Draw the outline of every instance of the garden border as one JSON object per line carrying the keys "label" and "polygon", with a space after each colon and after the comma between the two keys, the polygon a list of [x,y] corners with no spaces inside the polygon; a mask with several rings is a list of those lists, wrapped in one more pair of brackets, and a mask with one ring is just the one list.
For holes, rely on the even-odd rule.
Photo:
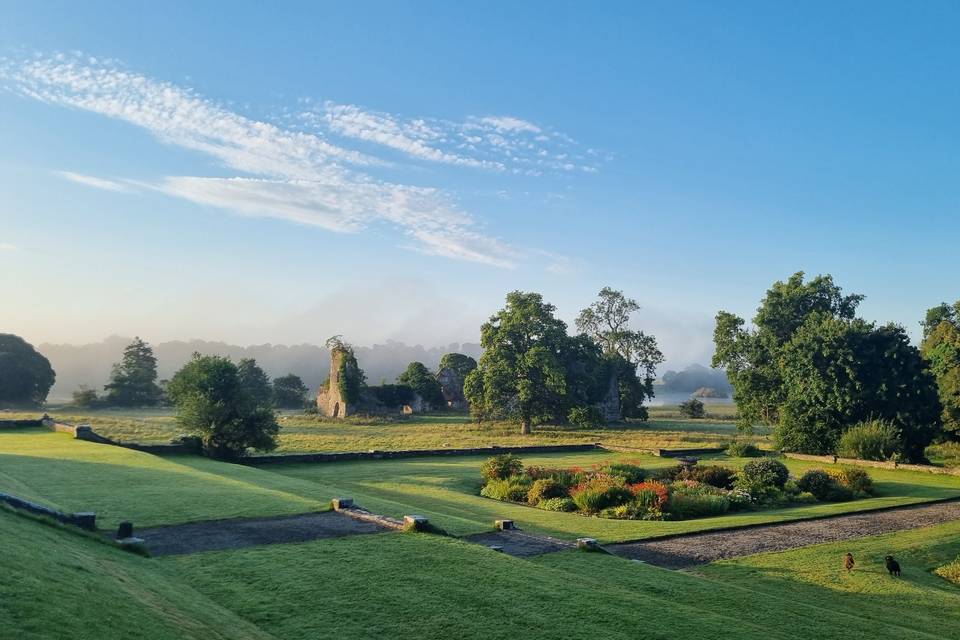
{"label": "garden border", "polygon": [[932,465],[908,464],[903,464],[896,462],[889,462],[854,459],[828,455],[823,456],[784,452],[784,457],[803,461],[810,461],[834,464],[894,470],[903,470],[945,475],[955,475],[960,476],[960,468],[940,467]]}

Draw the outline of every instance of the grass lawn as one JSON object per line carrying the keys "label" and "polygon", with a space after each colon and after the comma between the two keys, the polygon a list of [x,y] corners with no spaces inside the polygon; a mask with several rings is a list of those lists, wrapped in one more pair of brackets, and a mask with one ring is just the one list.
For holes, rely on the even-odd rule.
{"label": "grass lawn", "polygon": [[[280,637],[294,640],[318,637],[369,638],[401,635],[419,638],[461,638],[520,637],[586,639],[609,638],[762,639],[960,638],[960,590],[928,572],[957,549],[958,524],[923,530],[709,566],[700,575],[664,570],[610,556],[572,551],[546,555],[532,560],[517,559],[451,539],[412,534],[384,534],[161,559],[203,595]],[[890,549],[909,567],[899,583],[874,571],[867,558]],[[863,571],[844,576],[839,561],[848,548],[863,559]]]}
{"label": "grass lawn", "polygon": [[[547,511],[481,497],[479,467],[485,457],[461,457],[349,462],[328,464],[274,465],[262,467],[274,473],[317,484],[317,495],[344,495],[352,497],[362,506],[374,511],[397,517],[413,513],[425,515],[435,524],[458,536],[489,530],[496,518],[511,518],[525,529],[565,538],[588,536],[609,542],[732,526],[799,519],[899,505],[960,496],[960,477],[877,469],[868,470],[877,488],[877,497],[844,503],[827,503],[732,514],[723,516],[671,522],[616,520]],[[524,463],[551,466],[586,466],[615,459],[634,460],[646,467],[673,465],[676,461],[650,456],[605,452],[523,456]],[[793,475],[800,475],[807,469],[819,467],[816,463],[784,460]],[[713,461],[734,466],[743,465],[747,460],[716,456]]]}
{"label": "grass lawn", "polygon": [[[535,428],[533,436],[522,436],[517,425],[505,423],[476,423],[466,415],[456,414],[423,415],[390,422],[379,419],[349,418],[345,420],[334,420],[298,412],[282,412],[280,416],[281,429],[277,453],[290,453],[332,451],[352,451],[474,447],[495,444],[503,446],[602,442],[622,447],[655,448],[720,446],[739,436],[735,424],[726,419],[731,408],[720,407],[719,419],[687,420],[680,418],[675,407],[652,407],[649,422],[611,425],[603,428],[585,430],[566,426],[543,425]],[[50,413],[58,419],[77,424],[90,424],[98,433],[120,441],[148,443],[168,442],[180,433],[171,409],[137,410],[125,409],[76,412],[66,409]],[[36,412],[3,412],[0,418],[37,418]],[[768,441],[764,435],[748,437],[762,444]]]}
{"label": "grass lawn", "polygon": [[139,557],[54,525],[44,524],[0,508],[0,568],[3,576],[0,585],[0,638],[12,640],[49,640],[65,638],[171,640],[267,640],[272,637],[224,607],[213,602],[162,568],[158,561]]}
{"label": "grass lawn", "polygon": [[66,434],[40,429],[0,431],[0,491],[11,493],[65,511],[93,511],[97,513],[99,528],[110,528],[123,520],[132,520],[137,527],[226,517],[276,515],[327,509],[330,496],[317,494],[309,483],[248,467],[217,462],[198,456],[159,457],[123,448],[79,441]]}
{"label": "grass lawn", "polygon": [[[863,628],[888,626],[888,635],[922,629],[935,638],[960,638],[960,587],[935,574],[933,570],[955,559],[960,553],[960,520],[942,525],[804,548],[782,553],[759,554],[734,561],[717,562],[700,569],[703,576],[730,584],[747,585],[780,602],[799,602],[824,612],[841,607],[855,613],[865,623]],[[890,578],[882,560],[887,553],[895,556],[903,570],[901,579]],[[847,551],[853,554],[857,564],[851,574],[841,569],[842,557]],[[865,631],[863,637],[874,635]]]}

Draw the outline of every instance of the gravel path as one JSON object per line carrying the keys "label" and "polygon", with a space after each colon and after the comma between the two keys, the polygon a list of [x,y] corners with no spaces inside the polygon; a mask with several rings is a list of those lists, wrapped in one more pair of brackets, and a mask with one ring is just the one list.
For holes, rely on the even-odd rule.
{"label": "gravel path", "polygon": [[821,543],[838,541],[938,524],[960,518],[960,500],[941,503],[909,506],[886,510],[843,515],[829,518],[758,526],[734,530],[690,534],[640,542],[606,545],[605,549],[616,555],[671,569],[679,569],[724,559],[774,551],[781,551]]}
{"label": "gravel path", "polygon": [[159,527],[135,531],[135,536],[142,538],[151,555],[158,556],[195,553],[214,550],[235,549],[259,545],[310,541],[316,539],[368,533],[377,533],[390,530],[375,523],[358,520],[336,512],[330,511],[272,518],[215,520]]}
{"label": "gravel path", "polygon": [[514,530],[496,531],[477,534],[462,538],[466,541],[485,546],[498,546],[504,553],[518,557],[527,557],[569,549],[576,546],[572,543],[544,536],[538,536]]}

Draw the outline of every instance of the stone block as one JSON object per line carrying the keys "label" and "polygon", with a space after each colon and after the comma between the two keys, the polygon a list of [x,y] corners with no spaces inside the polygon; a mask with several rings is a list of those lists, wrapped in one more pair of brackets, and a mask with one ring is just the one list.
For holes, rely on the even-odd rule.
{"label": "stone block", "polygon": [[404,527],[418,531],[425,531],[428,527],[429,521],[425,516],[417,515],[406,515],[404,518]]}
{"label": "stone block", "polygon": [[344,497],[340,497],[332,499],[332,506],[335,511],[338,511],[347,508],[351,508],[355,507],[353,498]]}
{"label": "stone block", "polygon": [[503,531],[513,530],[516,528],[513,520],[507,519],[500,520],[495,520],[495,529]]}
{"label": "stone block", "polygon": [[73,514],[74,521],[78,527],[91,531],[96,531],[96,514],[92,512],[79,512]]}
{"label": "stone block", "polygon": [[128,539],[133,537],[133,525],[130,521],[125,521],[120,523],[116,536],[117,541],[121,540]]}
{"label": "stone block", "polygon": [[490,549],[496,552],[503,553],[504,553],[504,550],[502,546],[496,545],[489,545],[489,549]]}
{"label": "stone block", "polygon": [[594,551],[599,549],[598,543],[596,539],[587,537],[582,538],[578,538],[576,542],[577,548],[581,550],[590,551]]}
{"label": "stone block", "polygon": [[125,547],[132,546],[138,546],[144,544],[145,540],[141,538],[131,536],[126,538],[116,540],[117,544]]}

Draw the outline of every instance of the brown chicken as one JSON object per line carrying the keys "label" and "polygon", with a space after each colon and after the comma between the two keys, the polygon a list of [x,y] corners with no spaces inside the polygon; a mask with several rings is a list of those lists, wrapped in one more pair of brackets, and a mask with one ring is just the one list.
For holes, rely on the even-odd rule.
{"label": "brown chicken", "polygon": [[855,564],[855,562],[852,553],[846,553],[844,560],[844,566],[847,572],[852,570]]}

